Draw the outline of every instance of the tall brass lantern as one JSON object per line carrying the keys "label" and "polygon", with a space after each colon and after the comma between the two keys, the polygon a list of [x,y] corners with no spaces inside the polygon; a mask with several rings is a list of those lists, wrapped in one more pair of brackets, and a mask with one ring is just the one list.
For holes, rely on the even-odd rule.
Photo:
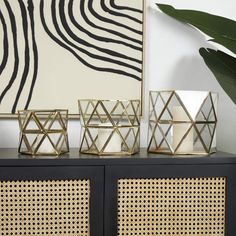
{"label": "tall brass lantern", "polygon": [[171,154],[175,155],[178,154],[209,154],[216,151],[216,135],[217,113],[217,105],[218,95],[215,93],[207,91],[185,91],[178,90],[174,91],[150,91],[150,98],[149,121],[149,141],[148,152]]}

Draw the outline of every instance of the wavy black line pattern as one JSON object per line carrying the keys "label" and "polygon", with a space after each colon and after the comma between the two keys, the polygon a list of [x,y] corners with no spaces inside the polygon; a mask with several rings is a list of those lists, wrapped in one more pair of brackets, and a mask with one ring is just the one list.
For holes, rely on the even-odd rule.
{"label": "wavy black line pattern", "polygon": [[13,84],[17,77],[19,65],[19,59],[17,41],[17,33],[16,20],[14,14],[8,1],[6,0],[4,0],[4,2],[6,6],[9,16],[11,25],[11,29],[13,38],[14,58],[14,65],[12,74],[9,81],[7,85],[3,91],[0,96],[0,105],[4,97]]}
{"label": "wavy black line pattern", "polygon": [[3,32],[3,46],[4,50],[3,51],[3,55],[2,62],[0,64],[0,75],[2,74],[3,70],[4,70],[7,63],[9,52],[8,38],[8,34],[6,22],[2,13],[0,9],[0,21],[2,22]]}
{"label": "wavy black line pattern", "polygon": [[[26,101],[25,108],[27,109],[30,103],[32,96],[35,84],[37,78],[38,66],[38,54],[36,41],[34,29],[33,0],[28,0],[28,11],[23,0],[19,0],[11,6],[8,0],[3,0],[10,20],[10,24],[12,36],[14,65],[13,66],[13,70],[11,75],[6,86],[3,90],[0,95],[0,105],[2,102],[6,95],[11,89],[17,80],[19,82],[19,86],[16,93],[13,104],[12,103],[11,113],[15,113],[20,99],[22,95],[25,96],[23,92],[25,89],[25,85],[27,81],[31,81],[30,91],[26,95]],[[32,60],[34,60],[33,70],[33,74],[32,79],[29,75],[31,69],[30,65]],[[8,50],[10,41],[7,37],[4,47],[4,51]],[[20,47],[23,47],[24,52],[23,56],[23,60],[19,57],[19,53]],[[20,43],[18,41],[18,35],[22,33],[24,42]],[[17,9],[19,9],[20,15],[20,23],[18,23],[16,13]],[[31,46],[32,44],[33,58],[30,58]],[[21,75],[19,75],[20,67],[22,66],[23,70]],[[30,30],[28,23],[28,17],[30,20]],[[30,39],[29,34],[31,30],[32,37]],[[1,19],[4,17],[0,15]]]}
{"label": "wavy black line pattern", "polygon": [[121,17],[124,17],[133,21],[139,24],[142,24],[142,21],[136,18],[126,14],[120,12],[114,11],[108,7],[106,6],[108,5],[106,5],[104,0],[101,0],[101,6],[104,11],[109,13],[109,14]]}
{"label": "wavy black line pattern", "polygon": [[115,21],[111,19],[104,17],[101,15],[100,15],[94,10],[93,5],[93,0],[88,0],[88,8],[92,15],[96,18],[102,21],[102,22],[106,22],[111,24],[114,25],[124,28],[131,31],[132,32],[136,33],[137,34],[141,35],[143,34],[142,31],[137,30],[130,27],[121,23]]}
{"label": "wavy black line pattern", "polygon": [[[82,64],[91,69],[100,72],[106,73],[105,77],[119,75],[133,80],[142,81],[142,49],[143,43],[141,40],[142,32],[142,23],[139,17],[140,11],[130,15],[126,12],[122,13],[111,9],[112,5],[107,6],[105,0],[77,0],[77,5],[74,4],[76,0],[34,0],[0,0],[0,23],[2,35],[1,49],[0,74],[5,74],[2,77],[4,85],[0,87],[0,106],[6,107],[13,96],[13,104],[9,104],[9,112],[15,113],[17,109],[26,109],[30,106],[38,78],[40,55],[37,47],[38,25],[38,21],[34,19],[38,16],[45,32],[54,42],[71,54]],[[114,15],[116,20],[111,20],[107,14]],[[103,12],[106,12],[107,18],[103,16]],[[126,21],[133,24],[126,24]],[[93,1],[97,1],[95,6]]]}
{"label": "wavy black line pattern", "polygon": [[[105,53],[112,56],[115,56],[115,52],[114,54],[113,51],[106,49],[101,48],[86,41],[80,38],[75,34],[72,31],[67,23],[64,9],[65,7],[65,0],[61,0],[59,3],[59,13],[61,22],[65,30],[71,38],[80,44],[89,47],[93,48],[97,50]],[[106,57],[97,55],[89,52],[88,51],[78,47],[72,43],[70,43],[70,46],[72,46],[82,52],[92,57],[100,60],[109,62],[114,63],[118,65],[124,66],[128,68],[130,68],[136,71],[141,73],[141,69],[139,68],[123,62]],[[56,20],[57,19],[53,16],[56,16],[55,9],[55,0],[53,0],[52,6],[53,4],[53,10],[52,15],[54,20],[54,24],[57,25],[59,25],[55,22]],[[59,34],[63,34],[62,32]],[[65,38],[66,38],[65,34],[64,37]],[[69,42],[69,40],[66,41]]]}
{"label": "wavy black line pattern", "polygon": [[[122,44],[129,47],[131,46],[121,41],[112,39],[112,38],[101,37],[101,36],[93,34],[93,33],[87,30],[77,22],[74,16],[73,11],[73,6],[74,0],[69,0],[68,9],[68,14],[71,21],[74,26],[80,31],[84,33],[93,39],[97,41],[102,41],[102,42],[118,44]],[[136,62],[140,64],[142,64],[142,61],[135,58],[130,57],[124,54],[122,54],[113,50],[112,53],[114,56],[126,59],[131,61]]]}
{"label": "wavy black line pattern", "polygon": [[17,105],[19,101],[20,96],[23,90],[24,86],[26,82],[29,71],[30,57],[30,53],[28,37],[28,26],[27,13],[26,8],[22,0],[18,0],[20,6],[22,19],[22,25],[24,37],[25,43],[24,62],[24,68],[19,88],[17,92],[15,100],[13,105],[12,112],[13,113],[15,113]]}
{"label": "wavy black line pattern", "polygon": [[[45,20],[44,13],[44,0],[41,0],[40,3],[40,16],[42,24],[44,28],[44,29],[51,38],[62,47],[67,50],[71,53],[82,63],[88,67],[95,70],[99,71],[115,73],[127,76],[135,79],[140,80],[140,77],[134,75],[123,71],[109,68],[102,68],[92,65],[85,60],[80,56],[72,49],[66,44],[71,44],[67,42],[69,41],[62,35],[64,34],[60,34],[60,30],[57,24],[55,17],[55,10],[53,7],[53,3],[51,8],[53,20],[55,25],[54,25],[56,30],[59,35],[66,43],[65,43],[59,39],[53,34],[52,34],[47,25]],[[54,18],[53,16],[54,14]]]}
{"label": "wavy black line pattern", "polygon": [[[102,30],[102,31],[110,33],[120,37],[120,38],[129,40],[130,41],[138,44],[142,46],[142,41],[132,38],[122,33],[116,31],[109,28],[105,28],[97,25],[95,24],[91,21],[89,19],[85,13],[85,0],[81,0],[80,3],[80,12],[83,18],[86,22],[89,25],[96,29]],[[123,41],[123,44],[132,48],[136,50],[142,51],[142,47],[138,47],[134,45],[125,43]]]}
{"label": "wavy black line pattern", "polygon": [[126,10],[135,12],[139,13],[143,13],[143,11],[138,9],[133,8],[125,6],[120,6],[115,3],[115,0],[110,0],[110,4],[114,9],[121,10]]}
{"label": "wavy black line pattern", "polygon": [[34,7],[33,2],[32,0],[28,0],[28,10],[30,21],[31,30],[32,34],[32,43],[34,59],[34,67],[33,69],[34,71],[29,93],[25,107],[25,109],[28,109],[30,102],[32,98],[33,92],[35,85],[37,77],[38,71],[38,51],[36,41],[35,31],[34,26]]}

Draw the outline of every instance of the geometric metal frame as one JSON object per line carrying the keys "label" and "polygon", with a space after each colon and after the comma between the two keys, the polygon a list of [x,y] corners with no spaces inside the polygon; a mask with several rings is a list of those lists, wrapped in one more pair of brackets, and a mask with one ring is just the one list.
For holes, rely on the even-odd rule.
{"label": "geometric metal frame", "polygon": [[[82,99],[78,100],[79,110],[81,117],[82,133],[81,137],[80,152],[85,154],[102,155],[131,155],[139,152],[140,144],[140,100],[102,100]],[[120,140],[120,151],[106,151],[115,136]],[[108,135],[102,145],[98,145],[99,137],[99,131],[106,130]]]}
{"label": "geometric metal frame", "polygon": [[[216,148],[212,145],[216,135],[216,131],[217,117],[215,104],[217,102],[213,100],[213,94],[216,95],[215,93],[209,92],[205,99],[203,101],[198,110],[197,114],[201,114],[203,118],[202,120],[193,119],[190,114],[177,92],[174,89],[169,91],[150,91],[149,100],[150,100],[149,105],[149,135],[148,152],[155,153],[170,154],[175,155],[179,154],[183,155],[188,154],[208,154],[216,152]],[[178,153],[178,149],[184,142],[191,129],[196,133],[196,137],[194,139],[194,144],[199,140],[202,145],[203,149],[200,151],[184,152]],[[171,142],[167,140],[167,136],[171,131],[172,127],[177,124],[188,124],[189,126],[186,132],[181,139],[176,147],[174,149]],[[182,108],[186,115],[189,120],[187,121],[179,120],[177,121],[173,120],[173,116],[172,111],[168,107],[174,97]],[[209,132],[210,136],[210,142],[208,146],[202,135],[205,128],[207,128]],[[203,113],[202,109],[207,100],[209,98],[211,105],[207,115]],[[162,101],[164,106],[158,113],[157,110],[157,102],[159,98]],[[170,93],[170,97],[166,100],[163,98],[162,93]],[[156,131],[158,130],[161,137],[160,136],[161,140],[158,144],[157,139]],[[163,119],[164,112],[168,112],[170,119]],[[164,125],[170,125],[166,131],[161,127]],[[202,125],[201,130],[196,126]],[[163,148],[163,144],[166,144],[166,148]],[[213,129],[209,128],[213,125]]]}
{"label": "geometric metal frame", "polygon": [[[56,109],[52,110],[18,110],[18,118],[20,130],[20,141],[18,151],[19,153],[33,156],[42,155],[57,156],[69,152],[69,146],[67,130],[68,118],[68,110],[60,109]],[[46,140],[50,146],[51,147],[49,151],[40,151],[41,147],[45,144]],[[34,128],[29,127],[33,122]],[[30,136],[34,138],[30,142]],[[53,139],[52,137],[58,137]]]}

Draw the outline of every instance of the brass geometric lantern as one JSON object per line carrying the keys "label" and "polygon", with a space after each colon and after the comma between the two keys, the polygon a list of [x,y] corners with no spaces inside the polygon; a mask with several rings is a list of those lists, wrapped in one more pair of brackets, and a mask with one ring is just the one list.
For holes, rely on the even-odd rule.
{"label": "brass geometric lantern", "polygon": [[140,144],[140,100],[90,100],[84,99],[78,101],[79,107],[79,112],[81,116],[82,134],[81,139],[80,152],[85,154],[106,155],[130,155],[138,152]]}
{"label": "brass geometric lantern", "polygon": [[216,151],[216,142],[217,106],[218,96],[216,93],[204,91],[183,91],[177,90],[175,91],[151,91],[150,94],[149,123],[149,137],[148,152],[171,154],[209,154]]}
{"label": "brass geometric lantern", "polygon": [[20,130],[20,140],[18,152],[22,154],[37,155],[58,155],[69,152],[69,147],[67,131],[68,115],[68,110],[61,110],[58,109],[54,110],[22,110],[18,111],[18,118]]}

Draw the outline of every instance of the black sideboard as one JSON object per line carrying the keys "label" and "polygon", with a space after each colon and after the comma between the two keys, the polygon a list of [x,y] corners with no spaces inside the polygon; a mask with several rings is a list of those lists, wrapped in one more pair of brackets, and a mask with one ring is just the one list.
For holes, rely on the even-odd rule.
{"label": "black sideboard", "polygon": [[0,235],[5,236],[16,235],[85,236],[130,236],[163,235],[174,236],[181,235],[190,236],[194,235],[209,236],[232,236],[236,235],[236,173],[236,155],[224,153],[218,153],[208,156],[183,156],[175,157],[163,155],[148,154],[144,148],[137,155],[122,157],[101,157],[89,155],[79,155],[77,148],[71,150],[70,154],[57,157],[39,157],[35,158],[18,154],[16,149],[0,149]]}

